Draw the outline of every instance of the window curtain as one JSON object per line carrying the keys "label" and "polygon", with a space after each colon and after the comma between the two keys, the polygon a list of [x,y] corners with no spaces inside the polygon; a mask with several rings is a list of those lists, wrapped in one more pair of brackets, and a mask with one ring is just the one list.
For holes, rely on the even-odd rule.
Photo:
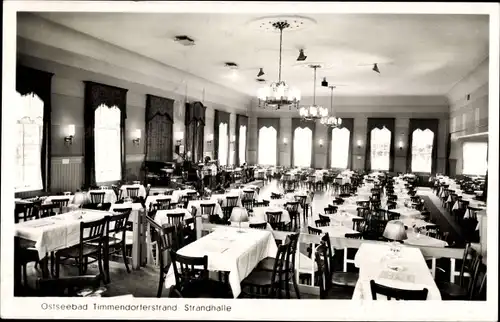
{"label": "window curtain", "polygon": [[[257,141],[259,145],[260,139],[260,129],[264,127],[273,127],[276,131],[277,135],[276,142],[276,165],[279,165],[279,151],[280,129],[280,118],[258,118],[257,121],[257,136],[258,134]],[[259,157],[257,152],[257,160],[259,160]]]}
{"label": "window curtain", "polygon": [[394,147],[395,135],[395,118],[368,118],[367,125],[367,135],[365,155],[365,170],[370,172],[371,166],[371,131],[376,128],[381,129],[385,126],[391,133],[390,156],[389,168],[389,172],[393,172],[394,170],[395,151]]}
{"label": "window curtain", "polygon": [[226,164],[230,163],[229,162],[228,158],[229,154],[229,124],[230,114],[226,112],[215,110],[214,129],[214,156],[215,160],[219,160],[219,145],[221,144],[219,136],[220,125],[223,124],[227,124],[227,132],[226,130],[227,139]]}
{"label": "window curtain", "polygon": [[450,162],[451,144],[451,133],[449,133],[447,137],[446,150],[446,160],[445,171],[445,175],[450,176],[451,165]]}
{"label": "window curtain", "polygon": [[[240,148],[245,150],[243,152],[245,156],[245,158],[244,162],[246,162],[246,153],[248,141],[247,136],[248,138],[248,117],[246,116],[240,115],[238,114],[236,118],[236,132],[235,153],[235,163],[236,165],[240,165],[241,160],[240,159]],[[245,142],[245,146],[241,147],[240,144],[240,139],[241,135],[240,131],[242,126],[246,126]]]}
{"label": "window curtain", "polygon": [[[294,166],[294,156],[295,150],[294,152],[295,130],[298,128],[308,128],[311,130],[312,134],[312,147],[310,152],[311,154],[311,163],[310,167],[314,169],[315,163],[315,147],[317,143],[315,140],[316,134],[315,136],[316,122],[314,121],[303,121],[302,119],[298,118],[292,118],[292,139],[291,144],[292,142],[291,151],[291,165]],[[297,153],[302,153],[302,151],[297,151]],[[305,150],[304,153],[306,152]]]}
{"label": "window curtain", "polygon": [[410,119],[408,137],[407,153],[406,164],[406,172],[411,172],[412,158],[413,132],[418,129],[423,131],[428,129],[434,133],[433,141],[432,154],[432,162],[431,173],[435,173],[437,165],[437,148],[439,123],[439,119]]}
{"label": "window curtain", "polygon": [[16,72],[16,91],[23,96],[32,93],[36,94],[44,103],[43,112],[43,127],[41,153],[41,169],[43,189],[45,191],[50,191],[51,139],[51,83],[53,74],[20,65],[18,65]]}
{"label": "window curtain", "polygon": [[173,157],[173,112],[174,100],[148,94],[146,98],[146,160],[151,161],[172,161]]}
{"label": "window curtain", "polygon": [[192,103],[186,103],[185,123],[186,129],[185,128],[186,134],[185,136],[186,140],[186,155],[190,154],[190,157],[186,158],[187,160],[197,162],[203,159],[204,130],[205,124],[205,115],[206,107],[202,103],[197,101]]}
{"label": "window curtain", "polygon": [[95,111],[99,106],[103,104],[110,108],[117,107],[120,111],[121,146],[121,178],[125,178],[126,170],[125,157],[126,153],[125,148],[125,120],[127,116],[126,111],[126,95],[128,90],[112,86],[86,81],[85,82],[84,113],[85,135],[84,160],[85,164],[85,183],[88,187],[96,185],[95,169],[95,137],[94,133],[95,123]]}
{"label": "window curtain", "polygon": [[[342,118],[342,123],[338,128],[340,129],[345,128],[350,131],[349,140],[348,163],[347,167],[349,168],[347,169],[352,169],[352,156],[353,152],[352,149],[353,141],[354,119],[352,118]],[[327,167],[330,168],[331,166],[331,158],[332,150],[331,152],[332,138],[332,128],[328,128],[327,133]]]}

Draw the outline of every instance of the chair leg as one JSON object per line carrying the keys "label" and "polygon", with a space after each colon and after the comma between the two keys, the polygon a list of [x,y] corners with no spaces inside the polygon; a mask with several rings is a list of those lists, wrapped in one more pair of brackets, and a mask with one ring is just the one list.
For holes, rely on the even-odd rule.
{"label": "chair leg", "polygon": [[126,254],[126,245],[124,240],[122,243],[122,254],[124,262],[126,267],[127,273],[130,273],[130,270],[128,264],[128,258]]}
{"label": "chair leg", "polygon": [[59,256],[56,252],[55,257],[55,277],[58,278],[59,278],[59,266],[60,262],[59,264],[60,258]]}
{"label": "chair leg", "polygon": [[27,265],[26,263],[22,265],[23,273],[23,279],[24,287],[27,287],[28,286],[27,271]]}
{"label": "chair leg", "polygon": [[292,280],[297,299],[300,299],[300,293],[298,287],[297,281],[295,277],[296,276],[292,276]]}
{"label": "chair leg", "polygon": [[97,253],[98,258],[97,258],[99,270],[101,276],[104,282],[104,283],[108,284],[108,280],[109,278],[105,273],[103,269],[102,258],[101,252],[100,249]]}
{"label": "chair leg", "polygon": [[163,272],[161,270],[160,275],[159,283],[158,287],[157,296],[159,298],[161,298],[164,285],[165,277]]}

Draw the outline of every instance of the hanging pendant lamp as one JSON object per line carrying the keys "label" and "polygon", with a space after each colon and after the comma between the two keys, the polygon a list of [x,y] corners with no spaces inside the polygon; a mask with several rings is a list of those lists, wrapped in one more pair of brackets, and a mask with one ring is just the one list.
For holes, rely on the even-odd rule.
{"label": "hanging pendant lamp", "polygon": [[328,117],[328,110],[325,108],[321,106],[316,105],[315,101],[316,95],[316,76],[317,68],[318,68],[322,67],[319,65],[310,65],[309,67],[314,69],[314,77],[313,100],[313,104],[309,106],[305,107],[301,107],[299,110],[299,113],[302,119],[307,120],[313,120],[320,119],[324,117]]}
{"label": "hanging pendant lamp", "polygon": [[333,90],[336,86],[328,86],[331,90],[331,100],[330,115],[325,117],[322,117],[320,121],[321,123],[322,124],[328,127],[333,127],[331,128],[339,127],[342,123],[342,119],[340,118],[335,117],[335,114],[333,110]]}

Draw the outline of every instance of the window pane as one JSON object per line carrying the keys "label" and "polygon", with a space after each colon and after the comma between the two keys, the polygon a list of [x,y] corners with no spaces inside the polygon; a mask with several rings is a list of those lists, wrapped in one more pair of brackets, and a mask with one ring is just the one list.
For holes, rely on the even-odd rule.
{"label": "window pane", "polygon": [[222,167],[223,166],[227,165],[228,151],[228,125],[225,123],[221,123],[219,126],[219,138],[218,157],[219,163]]}
{"label": "window pane", "polygon": [[375,170],[388,171],[390,163],[390,151],[391,137],[391,133],[384,125],[383,129],[374,128],[371,132],[371,154],[371,170]]}
{"label": "window pane", "polygon": [[463,174],[470,175],[485,175],[487,168],[487,156],[488,142],[464,142],[463,145]]}
{"label": "window pane", "polygon": [[312,140],[312,133],[311,129],[307,128],[297,128],[294,132],[294,160],[293,165],[299,167],[311,167],[311,162]]}
{"label": "window pane", "polygon": [[262,127],[259,131],[258,154],[258,163],[262,165],[267,165],[276,166],[277,162],[276,158],[277,140],[277,131],[272,127],[266,128],[268,127]]}
{"label": "window pane", "polygon": [[95,173],[97,184],[113,181],[121,180],[121,147],[120,110],[116,107],[109,108],[102,104],[95,112]]}
{"label": "window pane", "polygon": [[16,110],[17,124],[16,131],[12,138],[16,147],[16,169],[14,170],[16,175],[15,188],[15,192],[39,190],[43,189],[41,165],[41,158],[43,127],[43,112],[44,106],[43,102],[39,97],[32,93],[22,96],[17,92],[18,104]]}
{"label": "window pane", "polygon": [[427,129],[423,131],[417,128],[412,134],[412,153],[411,172],[423,172],[430,173],[432,168],[432,152],[433,146],[434,134],[431,130]]}
{"label": "window pane", "polygon": [[245,160],[246,154],[246,126],[240,126],[239,141],[239,160],[240,164],[242,164],[246,162],[246,158]]}
{"label": "window pane", "polygon": [[338,129],[340,128],[333,128],[332,131],[331,154],[331,168],[337,168],[346,169],[348,166],[349,144],[350,140],[350,131],[346,128]]}

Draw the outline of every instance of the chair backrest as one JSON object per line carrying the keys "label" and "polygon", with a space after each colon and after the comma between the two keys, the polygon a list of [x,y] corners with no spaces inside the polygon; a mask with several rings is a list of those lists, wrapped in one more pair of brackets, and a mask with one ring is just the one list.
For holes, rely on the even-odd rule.
{"label": "chair backrest", "polygon": [[320,229],[309,226],[308,227],[308,233],[312,235],[320,235],[322,234],[322,230]]}
{"label": "chair backrest", "polygon": [[170,265],[170,254],[166,251],[173,250],[177,250],[180,246],[180,242],[176,233],[176,226],[167,226],[163,227],[159,225],[150,216],[146,216],[147,220],[151,227],[152,234],[151,239],[156,242],[158,248],[157,253],[157,261],[160,265],[161,268],[168,268]]}
{"label": "chair backrest", "polygon": [[385,209],[381,209],[380,208],[376,209],[374,214],[372,215],[376,218],[380,220],[387,220],[387,211]]}
{"label": "chair backrest", "polygon": [[254,194],[256,193],[252,190],[243,190],[243,194],[242,201],[245,200],[253,200],[254,198]]}
{"label": "chair backrest", "polygon": [[367,218],[370,213],[370,211],[369,207],[358,207],[357,210],[357,214],[358,216],[363,218]]}
{"label": "chair backrest", "polygon": [[39,208],[39,214],[40,218],[43,218],[53,216],[56,214],[54,210],[59,208],[58,205],[54,204],[41,204]]}
{"label": "chair backrest", "polygon": [[139,191],[139,187],[128,187],[126,188],[127,194],[127,196],[131,198],[138,197]]}
{"label": "chair backrest", "polygon": [[104,203],[105,192],[103,191],[95,192],[97,191],[91,191],[90,194],[91,203],[94,204],[100,204]]}
{"label": "chair backrest", "polygon": [[357,231],[359,232],[363,232],[365,227],[365,219],[363,218],[354,218],[352,219],[353,227],[352,229]]}
{"label": "chair backrest", "polygon": [[360,232],[358,233],[346,233],[344,237],[346,238],[353,239],[362,239],[362,233]]}
{"label": "chair backrest", "polygon": [[175,276],[176,288],[182,292],[182,289],[187,285],[193,282],[198,281],[208,280],[208,256],[198,257],[193,257],[185,256],[178,254],[173,250],[171,250],[170,253],[171,258]]}
{"label": "chair backrest", "polygon": [[80,245],[82,248],[84,243],[93,242],[102,242],[102,239],[107,226],[108,217],[104,217],[104,218],[97,220],[89,222],[80,222]]}
{"label": "chair backrest", "polygon": [[286,203],[286,208],[289,213],[294,213],[294,214],[298,212],[298,210],[300,203],[297,201],[291,201]]}
{"label": "chair backrest", "polygon": [[328,217],[328,221],[325,221],[321,219],[315,220],[315,223],[316,227],[324,227],[329,226],[330,222],[329,218]]}
{"label": "chair backrest", "polygon": [[389,210],[396,209],[397,207],[397,203],[394,201],[387,201],[387,209]]}
{"label": "chair backrest", "polygon": [[80,291],[84,289],[88,289],[95,291],[99,288],[102,277],[99,275],[85,275],[83,276],[76,276],[59,278],[53,279],[54,278],[44,279],[38,278],[36,284],[37,296],[44,297],[76,297]]}
{"label": "chair backrest", "polygon": [[369,203],[370,205],[369,201],[356,201],[356,205],[359,207],[364,208],[369,208]]}
{"label": "chair backrest", "polygon": [[411,290],[399,289],[386,286],[379,284],[377,284],[374,280],[370,280],[370,286],[373,300],[377,300],[377,294],[383,295],[387,297],[387,300],[395,299],[396,300],[427,300],[428,290],[427,288],[420,290]]}
{"label": "chair backrest", "polygon": [[167,213],[167,217],[169,225],[177,226],[182,225],[184,220],[185,214],[184,212],[180,212],[178,213]]}
{"label": "chair backrest", "polygon": [[304,209],[306,206],[307,196],[299,195],[295,195],[294,197],[295,201],[297,201]]}
{"label": "chair backrest", "polygon": [[273,224],[277,224],[281,222],[282,211],[266,211],[266,214],[267,220],[271,225]]}
{"label": "chair backrest", "polygon": [[216,204],[214,203],[203,203],[201,204],[200,205],[201,215],[205,215],[209,216],[213,215],[215,210]]}
{"label": "chair backrest", "polygon": [[287,260],[287,254],[289,253],[290,245],[286,243],[282,245],[279,245],[275,258],[273,269],[271,276],[271,286],[269,292],[269,296],[272,298],[281,296],[277,295],[281,292],[281,288],[288,280],[288,273],[286,269],[286,265],[288,265]]}
{"label": "chair backrest", "polygon": [[387,219],[390,220],[398,220],[400,218],[400,214],[395,212],[389,211],[387,211]]}
{"label": "chair backrest", "polygon": [[106,235],[111,237],[112,236],[116,236],[117,234],[121,234],[120,238],[125,241],[125,234],[127,230],[127,224],[131,211],[130,207],[124,212],[118,213],[108,217],[107,227],[107,231]]}
{"label": "chair backrest", "polygon": [[170,209],[170,205],[171,199],[169,198],[157,198],[156,201],[157,206],[158,210],[165,210]]}
{"label": "chair backrest", "polygon": [[469,296],[469,300],[478,300],[485,301],[486,299],[486,288],[487,272],[486,265],[485,265],[481,263],[479,266],[471,288],[470,287]]}
{"label": "chair backrest", "polygon": [[259,229],[263,229],[263,230],[267,229],[267,223],[250,223],[249,226],[250,228]]}
{"label": "chair backrest", "polygon": [[253,210],[253,206],[254,202],[252,199],[244,199],[240,202],[242,202],[242,206],[248,211],[252,211]]}
{"label": "chair backrest", "polygon": [[338,208],[337,206],[329,205],[328,207],[324,208],[325,215],[326,214],[335,214],[337,212]]}

